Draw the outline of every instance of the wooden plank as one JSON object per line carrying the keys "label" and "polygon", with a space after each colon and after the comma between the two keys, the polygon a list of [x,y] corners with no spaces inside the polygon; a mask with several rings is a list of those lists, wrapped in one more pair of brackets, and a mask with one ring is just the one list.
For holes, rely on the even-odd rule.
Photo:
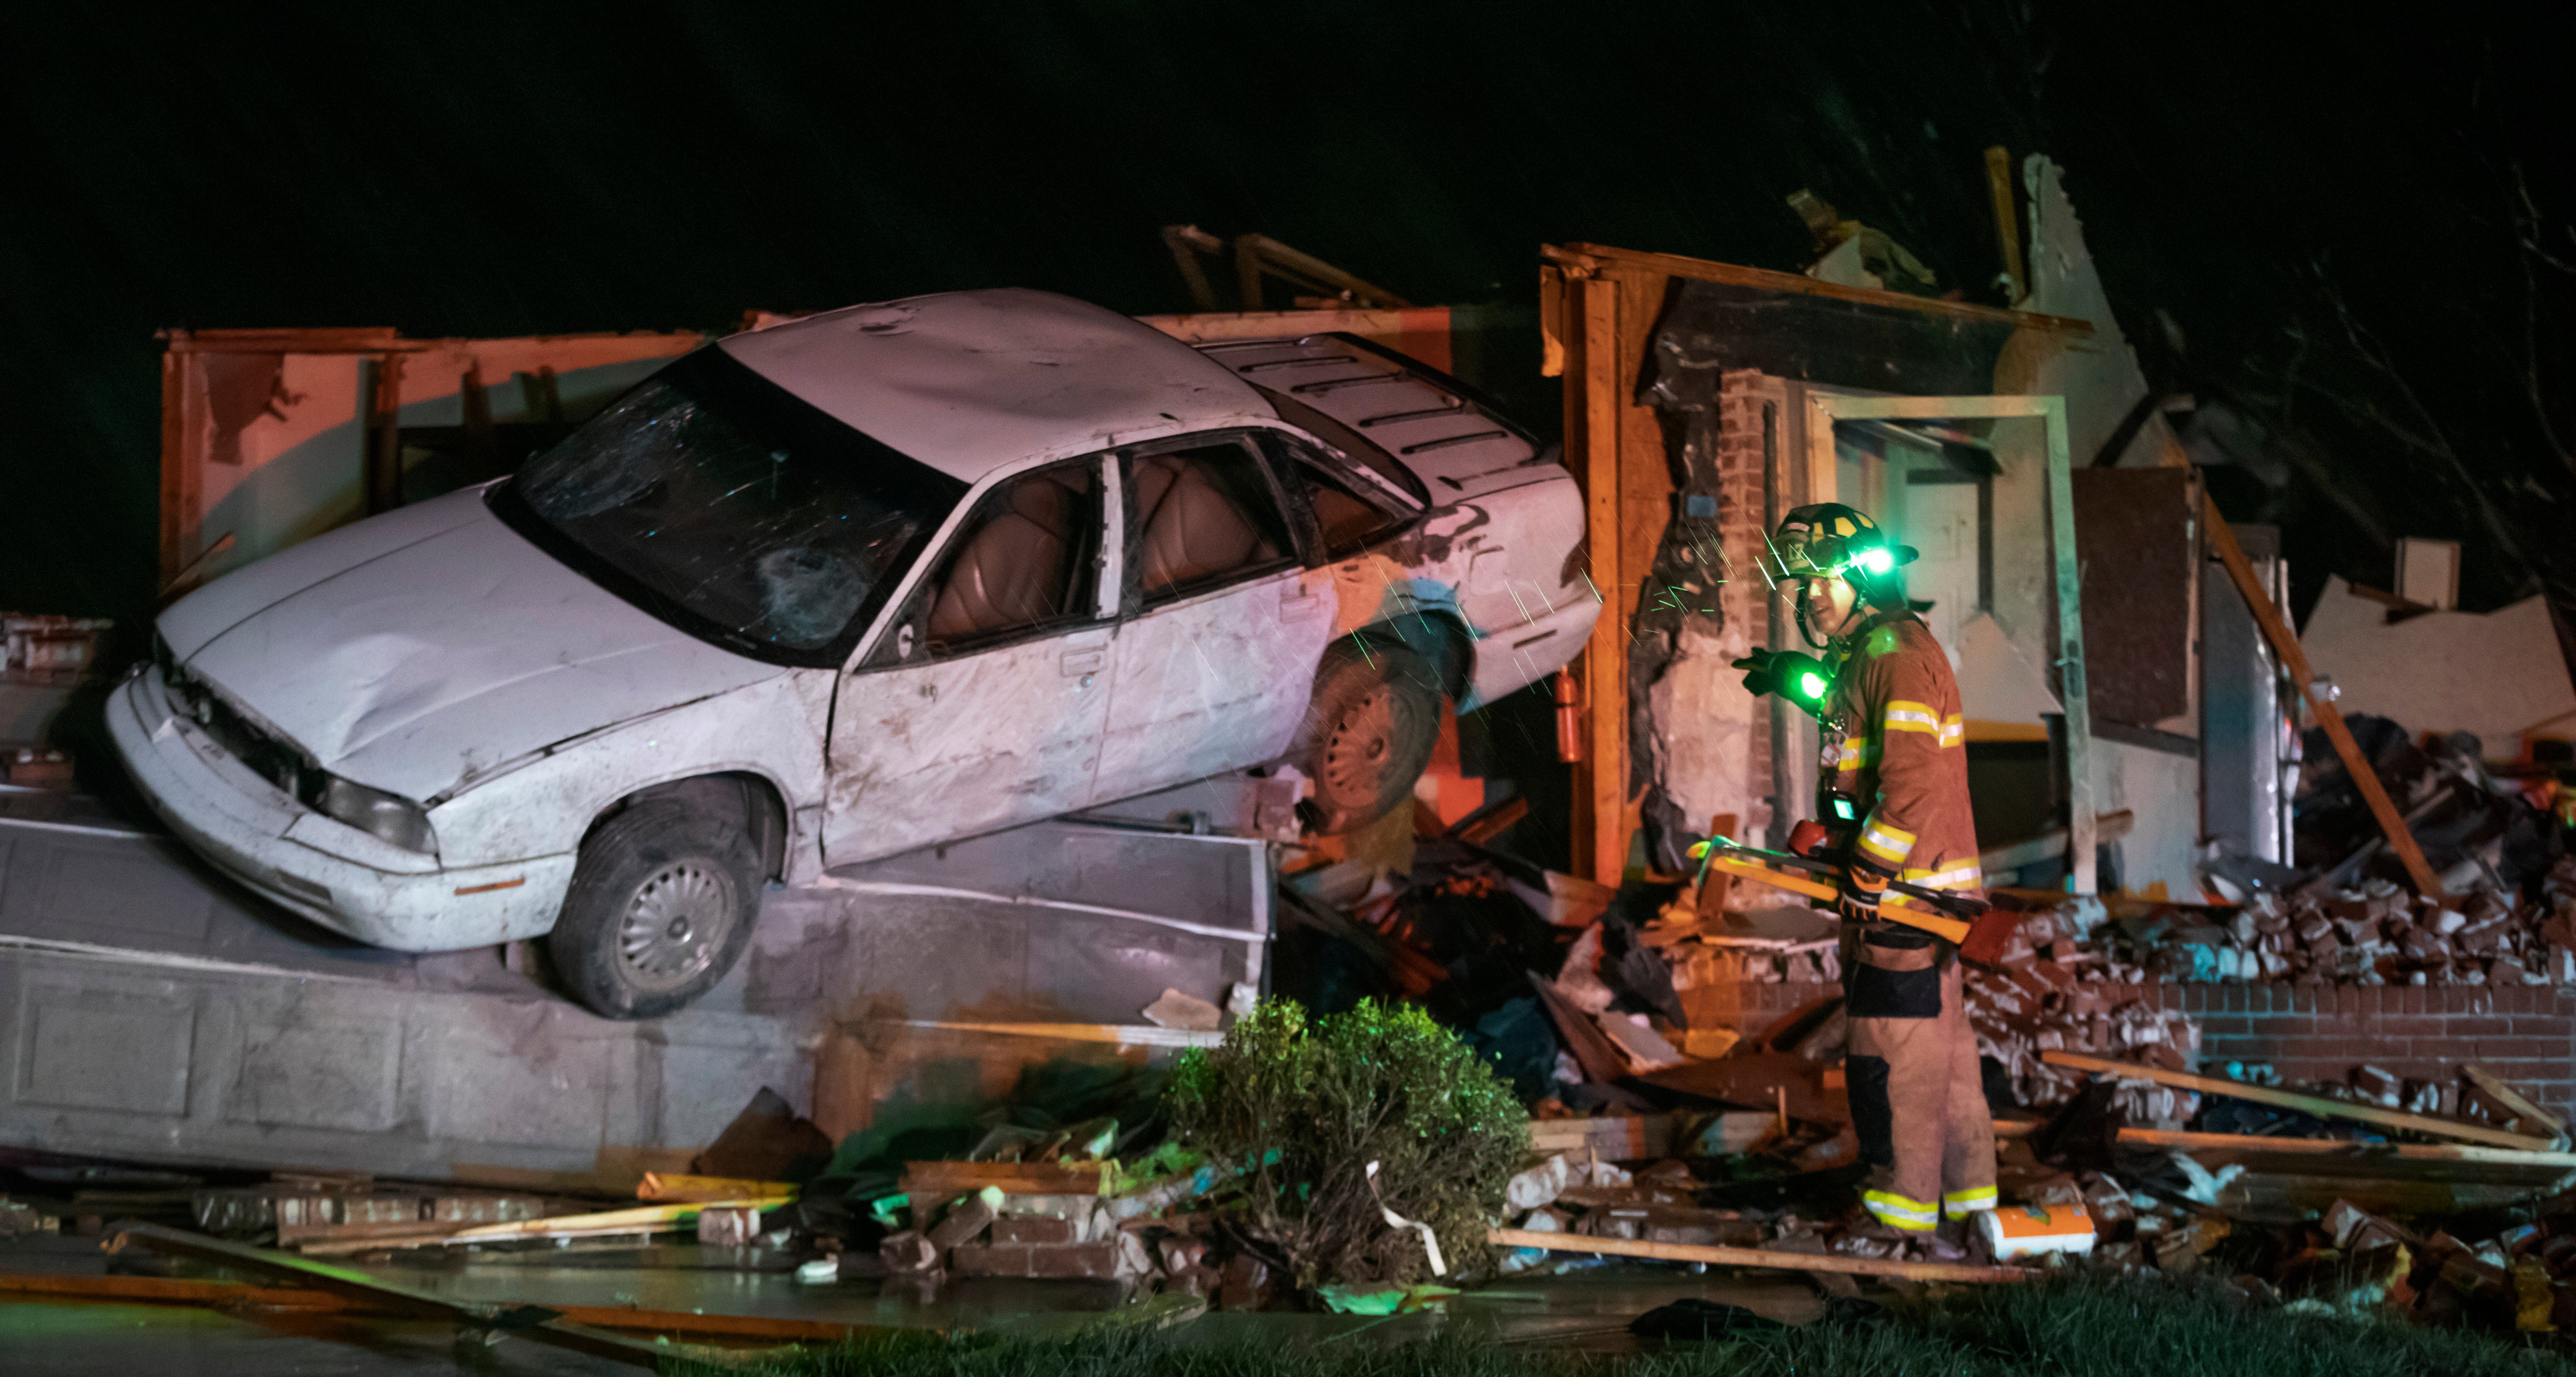
{"label": "wooden plank", "polygon": [[2386,837],[2421,894],[2438,899],[2447,897],[2412,835],[2353,737],[2334,703],[2315,694],[2313,672],[2294,633],[2259,581],[2214,500],[2203,492],[2203,510],[2207,536],[2260,627],[2328,737]]}
{"label": "wooden plank", "polygon": [[2385,1159],[2544,1168],[2576,1172],[2576,1153],[2560,1151],[2526,1151],[2468,1145],[2363,1143],[2350,1140],[2222,1134],[2123,1126],[2118,1133],[2119,1144],[2198,1151],[2317,1156],[2345,1156],[2361,1159]]}
{"label": "wooden plank", "polygon": [[749,1198],[792,1197],[797,1189],[792,1183],[647,1172],[642,1177],[636,1192],[638,1199],[657,1202],[716,1202]]}
{"label": "wooden plank", "polygon": [[1581,383],[1583,457],[1590,577],[1605,604],[1585,648],[1584,692],[1590,739],[1584,768],[1591,819],[1590,836],[1577,838],[1577,874],[1614,888],[1623,882],[1629,844],[1624,825],[1628,764],[1626,746],[1628,716],[1626,669],[1632,603],[1622,560],[1619,485],[1618,283],[1596,276],[1577,283],[1582,314]]}
{"label": "wooden plank", "polygon": [[2183,1089],[2295,1110],[2318,1117],[2343,1119],[2518,1151],[2545,1152],[2556,1147],[2553,1140],[2511,1133],[2499,1129],[2238,1082],[2171,1071],[2072,1052],[2053,1050],[2040,1054],[2048,1064],[2139,1079]]}
{"label": "wooden plank", "polygon": [[2075,894],[2091,895],[2098,890],[2096,833],[2089,697],[2082,629],[2080,563],[2077,547],[2070,450],[2063,397],[2036,398],[2049,404],[2043,415],[2047,440],[2048,493],[2057,600],[2061,701],[2065,723],[2065,750],[2068,774],[2070,887]]}
{"label": "wooden plank", "polygon": [[2543,1129],[2562,1142],[2567,1138],[2567,1127],[2564,1121],[2535,1104],[2494,1074],[2475,1064],[2463,1064],[2460,1073],[2478,1089],[2529,1126]]}
{"label": "wooden plank", "polygon": [[1673,1244],[1498,1228],[1488,1230],[1488,1242],[1500,1246],[1799,1271],[1900,1278],[1922,1281],[1982,1282],[2019,1282],[2037,1278],[2037,1271],[2015,1267],[1915,1263],[1827,1254],[1805,1254],[1712,1245]]}
{"label": "wooden plank", "polygon": [[1986,149],[1985,158],[1988,180],[1996,215],[2004,269],[2012,298],[2017,302],[2025,297],[2029,280],[2025,271],[2018,216],[2016,215],[2009,155],[2005,147],[1998,145]]}
{"label": "wooden plank", "polygon": [[1557,261],[1636,269],[1695,279],[1916,311],[1923,313],[2007,324],[2023,328],[2089,335],[2095,330],[2090,321],[1912,296],[1887,290],[1850,287],[1806,277],[1802,274],[1758,269],[1686,257],[1574,242],[1551,254]]}
{"label": "wooden plank", "polygon": [[[320,1290],[260,1287],[242,1283],[152,1277],[0,1273],[0,1295],[121,1303],[198,1305],[207,1307],[320,1311],[347,1314],[401,1314],[410,1312]],[[869,1334],[893,1332],[889,1327],[755,1316],[716,1315],[612,1306],[548,1306],[558,1316],[573,1323],[604,1329],[725,1337],[834,1342]]]}

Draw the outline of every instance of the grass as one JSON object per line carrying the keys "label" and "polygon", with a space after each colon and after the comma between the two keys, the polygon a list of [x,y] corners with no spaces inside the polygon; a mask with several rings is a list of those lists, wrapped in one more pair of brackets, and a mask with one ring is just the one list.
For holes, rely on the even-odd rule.
{"label": "grass", "polygon": [[1969,1288],[1900,1311],[1885,1324],[1836,1328],[1824,1324],[1718,1342],[1679,1344],[1630,1356],[1572,1353],[1450,1336],[1398,1348],[1341,1342],[1325,1346],[1192,1343],[1185,1330],[1156,1333],[1096,1331],[1066,1341],[1034,1342],[973,1335],[901,1337],[795,1354],[759,1370],[791,1377],[2044,1377],[2468,1377],[2576,1374],[2576,1364],[2556,1351],[2500,1336],[2384,1322],[2295,1316],[2248,1304],[2217,1282],[2122,1278],[2086,1272],[2030,1286]]}

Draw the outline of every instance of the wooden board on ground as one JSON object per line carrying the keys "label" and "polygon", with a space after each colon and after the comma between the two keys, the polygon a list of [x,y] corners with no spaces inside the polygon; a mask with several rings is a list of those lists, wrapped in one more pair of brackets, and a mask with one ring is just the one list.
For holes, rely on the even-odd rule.
{"label": "wooden board on ground", "polygon": [[2053,1049],[2040,1054],[2048,1064],[2142,1080],[2198,1092],[2291,1109],[2317,1117],[2348,1120],[2502,1148],[2529,1151],[2549,1151],[2556,1146],[2554,1139],[2530,1137],[2484,1126],[2216,1078],[2204,1077]]}
{"label": "wooden board on ground", "polygon": [[1924,1281],[1985,1282],[2015,1282],[2033,1279],[2038,1273],[2020,1267],[1937,1264],[1708,1245],[1677,1244],[1508,1229],[1488,1229],[1488,1241],[1499,1246],[1785,1270],[1903,1278]]}
{"label": "wooden board on ground", "polygon": [[1820,1124],[1842,1124],[1850,1121],[1847,1092],[1824,1085],[1824,1067],[1789,1052],[1763,1052],[1692,1063],[1644,1074],[1638,1078],[1652,1085],[1750,1109],[1777,1108],[1785,1090],[1787,1114],[1792,1118]]}

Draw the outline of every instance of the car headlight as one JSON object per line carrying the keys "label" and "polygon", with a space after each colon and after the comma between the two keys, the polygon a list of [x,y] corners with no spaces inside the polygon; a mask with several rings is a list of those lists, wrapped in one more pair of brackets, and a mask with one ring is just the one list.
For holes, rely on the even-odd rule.
{"label": "car headlight", "polygon": [[435,854],[435,836],[425,809],[402,797],[363,786],[338,777],[325,775],[315,806],[324,814],[396,846],[426,854]]}

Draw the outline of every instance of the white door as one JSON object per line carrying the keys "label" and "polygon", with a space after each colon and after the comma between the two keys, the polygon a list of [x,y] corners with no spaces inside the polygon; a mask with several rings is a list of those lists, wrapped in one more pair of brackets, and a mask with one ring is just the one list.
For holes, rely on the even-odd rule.
{"label": "white door", "polygon": [[1897,539],[1917,547],[1920,557],[1903,571],[1908,598],[1935,604],[1924,616],[1935,636],[1956,664],[1960,629],[1978,610],[1982,599],[1979,538],[1979,482],[1973,477],[1947,468],[1916,468],[1905,475],[1904,524]]}
{"label": "white door", "polygon": [[1096,457],[1024,474],[991,491],[943,549],[890,632],[840,683],[831,727],[831,776],[824,837],[827,864],[848,864],[1070,811],[1089,801],[1107,719],[1115,589],[1101,578],[1116,522],[1115,475]]}
{"label": "white door", "polygon": [[1307,705],[1316,665],[1333,626],[1330,571],[1300,569],[1275,487],[1250,443],[1224,438],[1130,456],[1125,478],[1131,534],[1124,557],[1131,615],[1116,639],[1109,724],[1094,793],[1099,802],[1129,797],[1273,758],[1287,749]]}

